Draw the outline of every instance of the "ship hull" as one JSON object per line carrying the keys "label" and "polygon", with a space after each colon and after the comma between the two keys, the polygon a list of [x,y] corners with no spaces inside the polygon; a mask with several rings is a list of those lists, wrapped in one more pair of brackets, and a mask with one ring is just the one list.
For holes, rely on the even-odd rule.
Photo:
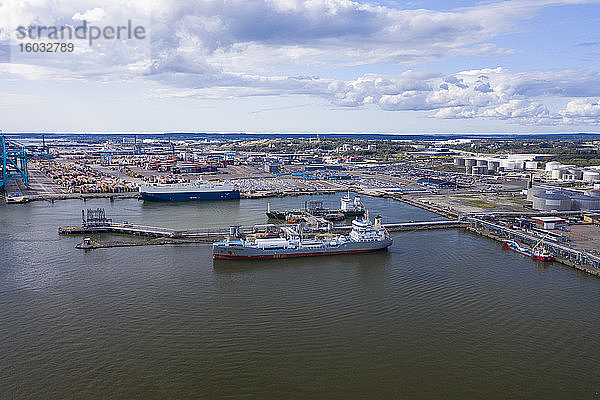
{"label": "ship hull", "polygon": [[506,242],[504,242],[504,246],[509,249],[518,253],[539,261],[550,262],[554,261],[556,259],[552,256],[544,256],[536,255],[532,253],[518,248]]}
{"label": "ship hull", "polygon": [[[304,212],[301,210],[289,210],[284,212],[280,211],[276,211],[268,212],[266,214],[268,218],[272,219],[285,220],[287,214],[296,215],[300,215]],[[352,217],[361,216],[365,214],[364,210],[360,211],[350,211],[332,210],[327,211],[329,212],[342,213],[345,217],[342,219],[347,219]],[[326,214],[321,213],[324,215]]]}
{"label": "ship hull", "polygon": [[237,190],[229,191],[191,192],[141,192],[141,195],[144,200],[160,202],[171,201],[208,201],[238,199],[240,199],[240,192]]}
{"label": "ship hull", "polygon": [[273,259],[299,257],[350,254],[363,253],[384,250],[392,244],[392,239],[387,239],[377,242],[356,242],[344,243],[334,247],[303,248],[295,249],[276,249],[272,250],[268,249],[252,248],[237,246],[213,246],[213,259],[226,259],[230,260],[241,259]]}

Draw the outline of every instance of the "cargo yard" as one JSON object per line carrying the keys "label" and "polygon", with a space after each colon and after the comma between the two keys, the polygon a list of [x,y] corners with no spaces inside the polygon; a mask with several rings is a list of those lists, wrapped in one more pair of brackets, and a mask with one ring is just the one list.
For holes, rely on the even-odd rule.
{"label": "cargo yard", "polygon": [[[196,182],[229,182],[239,190],[242,197],[250,198],[297,195],[307,193],[327,193],[352,190],[369,195],[400,198],[413,202],[433,205],[454,214],[478,212],[504,212],[592,210],[600,209],[600,166],[577,167],[552,161],[555,156],[545,153],[487,154],[469,152],[474,146],[480,151],[485,141],[477,142],[467,139],[440,141],[406,140],[356,140],[309,138],[295,139],[223,139],[152,135],[143,136],[95,135],[75,136],[30,140],[27,173],[29,180],[7,180],[4,187],[7,202],[112,196],[137,197],[141,186],[152,185],[185,184]],[[496,142],[490,142],[490,149],[496,149]]]}

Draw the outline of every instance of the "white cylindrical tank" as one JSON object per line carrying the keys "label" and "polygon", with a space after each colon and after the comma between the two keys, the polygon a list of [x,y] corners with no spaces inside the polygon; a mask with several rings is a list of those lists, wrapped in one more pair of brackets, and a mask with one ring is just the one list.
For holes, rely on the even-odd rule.
{"label": "white cylindrical tank", "polygon": [[513,160],[502,160],[501,163],[501,167],[502,167],[506,170],[515,170],[515,161]]}
{"label": "white cylindrical tank", "polygon": [[465,159],[461,157],[456,157],[455,156],[454,161],[455,166],[465,166]]}
{"label": "white cylindrical tank", "polygon": [[564,170],[560,169],[553,169],[552,171],[551,169],[551,173],[552,179],[558,180],[563,178],[562,177]]}
{"label": "white cylindrical tank", "polygon": [[527,161],[525,164],[525,169],[530,170],[536,170],[538,167],[538,163],[535,161]]}
{"label": "white cylindrical tank", "polygon": [[545,164],[545,171],[551,171],[560,168],[561,164],[560,162],[552,161]]}
{"label": "white cylindrical tank", "polygon": [[525,161],[523,160],[516,160],[515,163],[515,169],[520,170],[526,169],[525,168]]}
{"label": "white cylindrical tank", "polygon": [[583,172],[582,179],[585,181],[591,182],[600,181],[600,171],[596,170],[584,170]]}
{"label": "white cylindrical tank", "polygon": [[472,169],[472,174],[475,175],[484,175],[488,173],[488,169],[487,166],[473,166]]}
{"label": "white cylindrical tank", "polygon": [[498,171],[500,168],[500,163],[499,161],[491,160],[489,161],[488,162],[488,170],[493,171]]}
{"label": "white cylindrical tank", "polygon": [[583,171],[581,169],[577,168],[569,168],[568,171],[569,174],[573,176],[572,180],[581,180],[583,175]]}

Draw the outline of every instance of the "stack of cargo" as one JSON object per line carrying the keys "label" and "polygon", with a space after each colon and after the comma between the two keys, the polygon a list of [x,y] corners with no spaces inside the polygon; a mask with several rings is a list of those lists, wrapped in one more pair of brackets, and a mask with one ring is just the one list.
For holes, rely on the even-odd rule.
{"label": "stack of cargo", "polygon": [[57,184],[68,189],[71,193],[119,193],[136,191],[136,186],[130,182],[107,175],[87,165],[78,162],[66,163],[59,163],[52,161],[41,161],[38,166],[40,170],[53,180]]}

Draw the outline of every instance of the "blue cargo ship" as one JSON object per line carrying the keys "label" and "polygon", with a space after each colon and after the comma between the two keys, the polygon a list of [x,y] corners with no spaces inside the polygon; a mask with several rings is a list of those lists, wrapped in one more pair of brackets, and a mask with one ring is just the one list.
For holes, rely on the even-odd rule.
{"label": "blue cargo ship", "polygon": [[231,183],[207,183],[200,180],[195,183],[187,184],[161,185],[150,185],[140,187],[140,194],[144,200],[153,201],[196,201],[219,200],[240,199],[240,192]]}

